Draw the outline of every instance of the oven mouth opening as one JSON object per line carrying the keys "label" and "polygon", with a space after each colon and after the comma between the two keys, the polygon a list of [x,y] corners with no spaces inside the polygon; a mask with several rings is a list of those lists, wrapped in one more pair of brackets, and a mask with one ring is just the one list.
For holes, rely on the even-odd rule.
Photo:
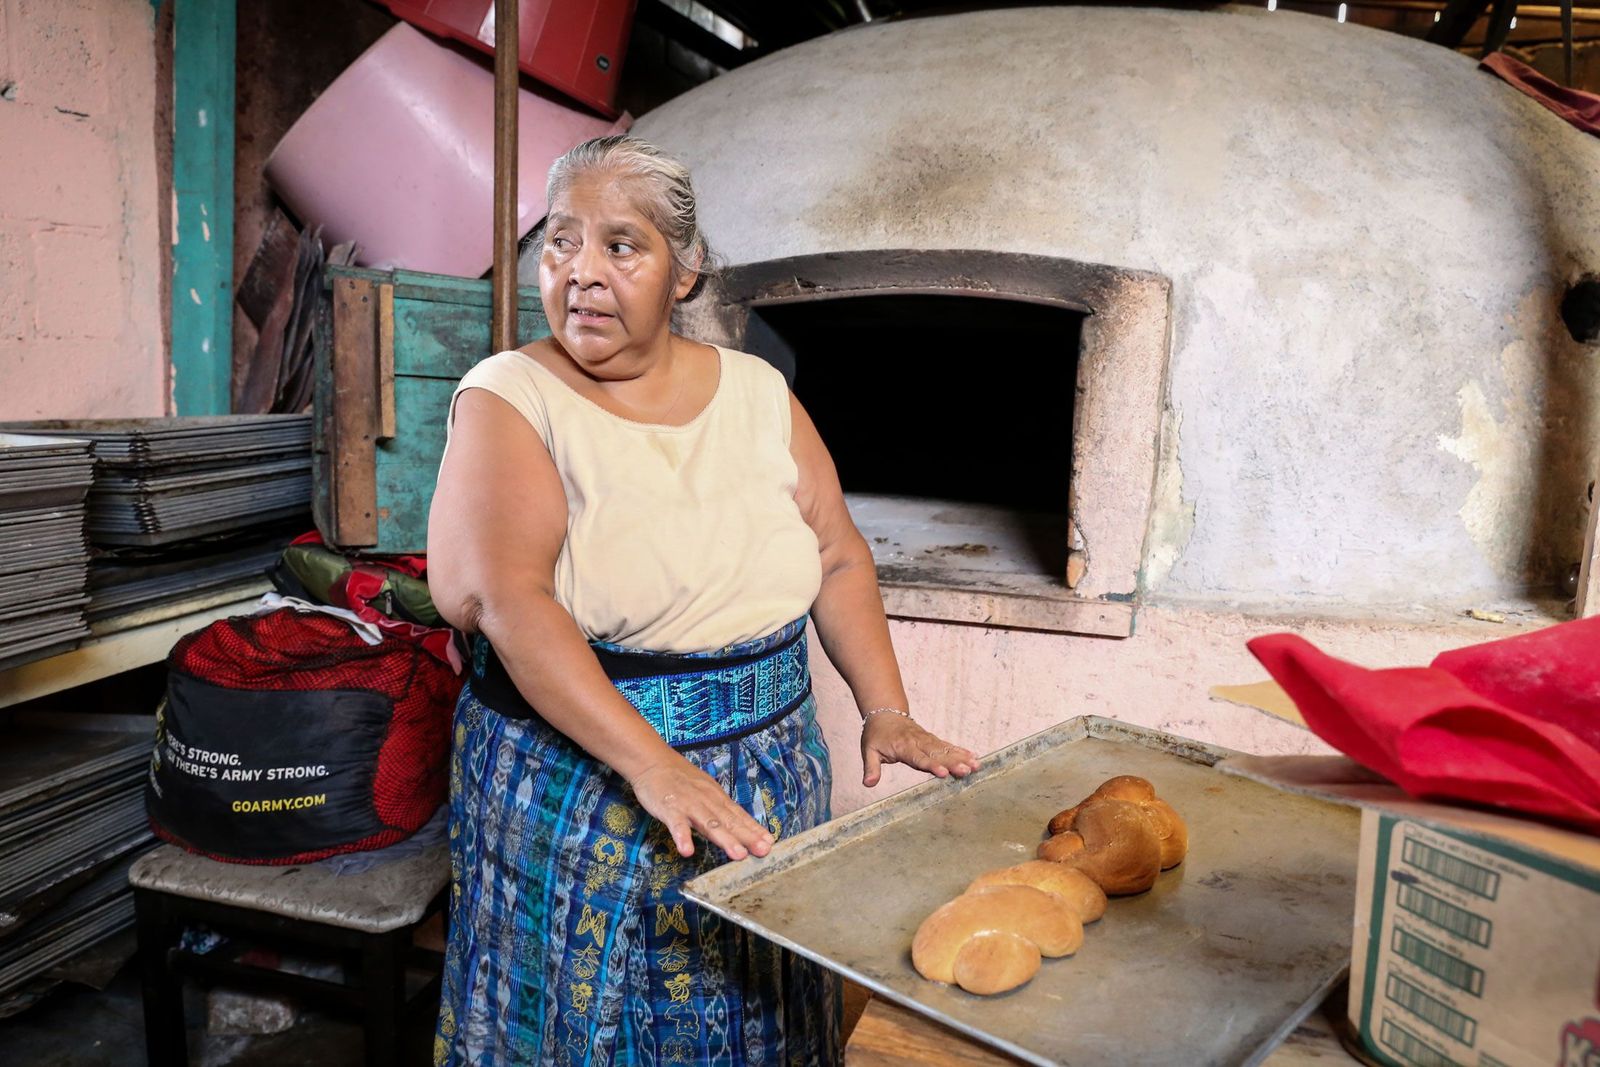
{"label": "oven mouth opening", "polygon": [[984,589],[1010,594],[1067,595],[1070,483],[1073,455],[1073,416],[1084,311],[1061,304],[977,294],[883,291],[752,305],[744,345],[783,371],[831,452],[854,520],[872,549],[882,583]]}
{"label": "oven mouth opening", "polygon": [[785,373],[835,457],[852,516],[872,547],[887,615],[900,619],[1124,638],[1135,632],[1162,454],[1172,427],[1166,416],[1171,282],[1149,271],[1017,252],[986,250],[884,248],[814,253],[738,264],[718,277],[714,299],[693,310],[685,325],[765,358]]}

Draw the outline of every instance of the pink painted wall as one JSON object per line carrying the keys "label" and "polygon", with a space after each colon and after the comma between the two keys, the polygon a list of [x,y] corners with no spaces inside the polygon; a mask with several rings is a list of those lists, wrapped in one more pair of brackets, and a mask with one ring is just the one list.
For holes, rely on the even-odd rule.
{"label": "pink painted wall", "polygon": [[[1504,637],[1548,623],[1548,618],[1528,616],[1501,625],[1423,613],[1414,619],[1267,616],[1187,605],[1157,604],[1140,609],[1134,637],[1118,639],[891,619],[891,632],[915,718],[943,738],[985,754],[1081,714],[1120,720],[1240,751],[1276,755],[1326,753],[1333,751],[1307,730],[1257,710],[1209,697],[1210,687],[1264,681],[1266,673],[1244,646],[1247,639],[1276,631],[1297,632],[1330,654],[1373,668],[1426,665],[1441,651]],[[847,687],[814,641],[811,654],[820,719],[834,759],[833,815],[840,816],[925,780],[926,776],[903,767],[888,767],[876,789],[861,786],[860,720]]]}
{"label": "pink painted wall", "polygon": [[0,314],[0,419],[164,415],[167,369],[162,337],[155,112],[154,10],[149,0],[0,0]]}

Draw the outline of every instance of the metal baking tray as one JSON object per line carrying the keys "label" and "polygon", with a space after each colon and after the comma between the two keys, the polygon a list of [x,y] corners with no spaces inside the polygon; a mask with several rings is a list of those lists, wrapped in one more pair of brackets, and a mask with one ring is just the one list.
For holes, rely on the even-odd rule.
{"label": "metal baking tray", "polygon": [[[1222,774],[1212,766],[1231,752],[1106,719],[1081,716],[987,756],[982,770],[962,781],[934,779],[778,844],[768,857],[724,865],[687,883],[684,894],[709,910],[850,978],[878,994],[1032,1064],[1083,1067],[1136,1064],[1256,1064],[1344,977],[1350,959],[1359,817],[1350,809]],[[1046,961],[1032,982],[1003,996],[983,997],[922,979],[911,966],[909,947],[920,921],[986,870],[1031,859],[1049,818],[1116,774],[1143,775],[1187,819],[1191,837],[1190,855],[1144,895],[1113,900],[1104,919],[1086,928],[1085,944],[1074,957]]]}
{"label": "metal baking tray", "polygon": [[150,715],[31,712],[9,712],[5,744],[0,747],[0,827],[16,812],[92,784],[93,780],[120,779],[128,769],[148,763],[154,742],[154,720]]}

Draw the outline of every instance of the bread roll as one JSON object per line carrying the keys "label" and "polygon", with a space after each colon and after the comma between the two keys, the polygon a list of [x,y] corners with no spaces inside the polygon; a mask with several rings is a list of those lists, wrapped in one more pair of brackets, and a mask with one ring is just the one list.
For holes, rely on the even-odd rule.
{"label": "bread roll", "polygon": [[[932,912],[916,931],[912,947],[912,963],[920,975],[931,980],[954,983],[956,958],[970,938],[983,933],[1011,933],[1026,939],[1045,957],[1059,957],[1075,953],[1083,941],[1083,926],[1070,906],[1060,898],[1032,886],[1004,885],[986,887],[965,893]],[[1015,949],[991,947],[975,952],[965,967],[966,978],[976,986],[1003,983],[1018,972]]]}
{"label": "bread roll", "polygon": [[1048,826],[1048,832],[1053,836],[1073,829],[1073,821],[1078,811],[1091,800],[1106,798],[1125,800],[1137,803],[1145,803],[1155,798],[1156,794],[1154,787],[1148,780],[1133,775],[1120,775],[1105,781],[1088,797],[1053,817]]}
{"label": "bread roll", "polygon": [[1060,897],[1071,907],[1082,923],[1090,923],[1102,918],[1107,906],[1106,894],[1092,879],[1082,872],[1057,862],[1036,859],[1016,865],[986,872],[972,882],[967,891],[995,885],[1028,885]]}
{"label": "bread roll", "polygon": [[1039,860],[1060,863],[1067,863],[1075,856],[1083,852],[1085,847],[1082,837],[1074,832],[1069,831],[1051,837],[1042,842],[1036,851],[1036,856]]}
{"label": "bread roll", "polygon": [[958,951],[953,964],[953,976],[956,984],[969,993],[987,995],[1002,993],[1023,985],[1037,973],[1041,965],[1041,954],[1034,943],[1021,935],[1007,932],[994,931],[978,933],[967,940]]}
{"label": "bread roll", "polygon": [[1152,886],[1161,869],[1161,842],[1152,816],[1140,804],[1122,800],[1102,798],[1084,802],[1073,820],[1074,829],[1042,842],[1038,854],[1041,859],[1061,858],[1056,860],[1083,872],[1096,882],[1106,894],[1113,896],[1142,893]]}
{"label": "bread roll", "polygon": [[1186,824],[1179,814],[1164,800],[1155,798],[1143,805],[1148,813],[1155,816],[1158,834],[1161,841],[1161,868],[1165,870],[1179,865],[1186,856],[1188,849],[1188,833]]}
{"label": "bread roll", "polygon": [[[1155,787],[1147,780],[1133,775],[1122,775],[1106,780],[1087,798],[1076,805],[1060,812],[1049,821],[1048,830],[1051,835],[1059,835],[1074,830],[1078,814],[1088,803],[1103,799],[1116,799],[1138,804],[1150,815],[1161,844],[1161,869],[1165,870],[1178,865],[1185,858],[1188,847],[1188,836],[1186,824],[1171,805],[1157,797]],[[1070,844],[1057,846],[1053,851],[1064,854],[1073,851]]]}

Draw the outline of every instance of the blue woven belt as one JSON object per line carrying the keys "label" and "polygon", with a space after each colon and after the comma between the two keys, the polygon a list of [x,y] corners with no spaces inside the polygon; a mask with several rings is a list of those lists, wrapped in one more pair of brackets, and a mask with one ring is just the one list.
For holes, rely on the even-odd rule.
{"label": "blue woven belt", "polygon": [[[768,637],[705,655],[672,655],[631,650],[603,643],[591,646],[616,688],[672,747],[686,749],[725,742],[759,731],[785,718],[804,703],[811,693],[805,619],[801,618]],[[489,642],[480,635],[473,642],[471,685],[474,696],[502,715],[513,718],[539,717],[518,691]]]}

